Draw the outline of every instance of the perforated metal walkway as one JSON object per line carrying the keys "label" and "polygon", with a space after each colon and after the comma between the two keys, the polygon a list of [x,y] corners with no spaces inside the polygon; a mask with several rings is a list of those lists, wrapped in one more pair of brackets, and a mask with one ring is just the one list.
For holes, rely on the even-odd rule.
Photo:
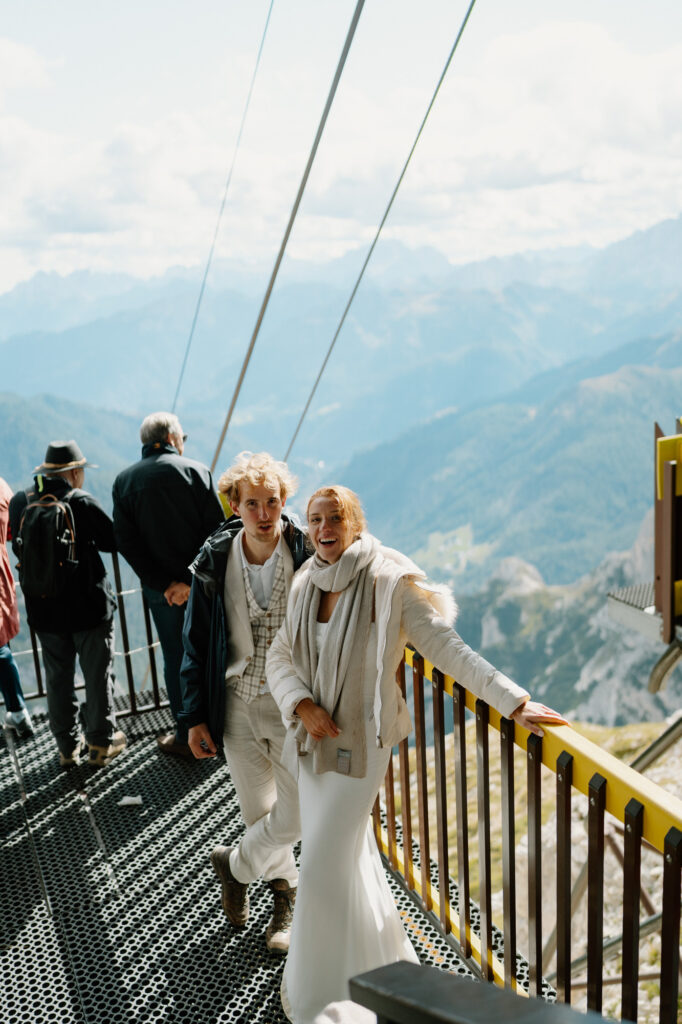
{"label": "perforated metal walkway", "polygon": [[[224,761],[189,763],[157,753],[155,735],[170,722],[165,711],[123,721],[129,748],[106,769],[60,768],[54,743],[45,720],[36,718],[36,737],[16,742],[3,735],[0,739],[0,1020],[5,1024],[212,1024],[285,1024],[278,995],[283,960],[267,955],[263,935],[271,910],[271,894],[260,882],[251,888],[251,919],[245,931],[234,931],[220,909],[219,887],[207,857],[216,842],[231,843],[242,830],[237,804]],[[394,882],[391,886],[421,960],[464,973],[469,971]],[[142,806],[119,806],[125,796],[141,796]]]}

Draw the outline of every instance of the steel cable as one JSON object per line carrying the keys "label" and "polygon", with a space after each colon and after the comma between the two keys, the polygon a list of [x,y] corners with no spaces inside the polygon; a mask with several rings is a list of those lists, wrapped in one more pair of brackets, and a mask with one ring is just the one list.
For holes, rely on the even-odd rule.
{"label": "steel cable", "polygon": [[307,182],[336,92],[364,4],[364,0],[358,0],[322,115],[284,235],[265,295],[242,366],[211,465],[211,472],[215,469],[241,388],[272,292]]}
{"label": "steel cable", "polygon": [[238,153],[263,50],[274,2],[271,0],[266,19],[249,88],[236,142],[232,160],[227,177],[214,233],[198,297],[174,398],[171,411],[175,412],[181,386],[186,368],[201,305],[225,206]]}
{"label": "steel cable", "polygon": [[390,211],[438,94],[475,4],[476,0],[471,0],[427,109],[377,230],[333,337],[294,433],[284,456],[284,462],[288,459],[309,409],[347,316]]}

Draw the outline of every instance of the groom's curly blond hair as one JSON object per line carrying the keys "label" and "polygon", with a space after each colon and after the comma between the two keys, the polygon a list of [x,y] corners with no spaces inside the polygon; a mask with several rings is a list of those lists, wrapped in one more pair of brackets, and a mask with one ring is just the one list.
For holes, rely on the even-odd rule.
{"label": "groom's curly blond hair", "polygon": [[236,458],[234,462],[221,476],[218,482],[218,491],[225,495],[232,507],[240,503],[240,489],[246,484],[257,486],[263,485],[278,491],[282,501],[295,492],[298,484],[297,478],[291,473],[285,462],[275,460],[269,453],[263,452],[255,454],[249,451],[243,451]]}

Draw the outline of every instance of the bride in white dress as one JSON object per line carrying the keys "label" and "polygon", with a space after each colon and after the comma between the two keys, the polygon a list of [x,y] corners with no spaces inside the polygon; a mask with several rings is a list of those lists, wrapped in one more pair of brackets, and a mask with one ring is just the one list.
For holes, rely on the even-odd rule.
{"label": "bride in white dress", "polygon": [[423,571],[399,552],[385,548],[368,533],[358,497],[345,487],[320,488],[308,501],[308,527],[315,554],[296,574],[291,589],[286,618],[270,649],[267,661],[268,682],[288,726],[282,759],[299,781],[302,846],[298,891],[289,950],[282,983],[282,1002],[288,1018],[295,1024],[374,1022],[375,1016],[349,1000],[348,980],[353,976],[400,959],[417,961],[390,892],[371,828],[370,813],[388,766],[391,750],[410,730],[409,714],[394,676],[408,639],[428,659],[503,714],[536,733],[539,722],[564,723],[556,712],[529,700],[528,694],[468,647],[449,624],[457,611],[448,589],[427,584]]}

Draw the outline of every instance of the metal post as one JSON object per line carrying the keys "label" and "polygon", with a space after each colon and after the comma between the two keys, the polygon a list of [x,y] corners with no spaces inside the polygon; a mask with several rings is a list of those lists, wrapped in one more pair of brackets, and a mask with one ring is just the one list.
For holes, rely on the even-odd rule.
{"label": "metal post", "polygon": [[622,994],[621,1007],[622,1019],[637,1022],[639,962],[639,902],[641,882],[641,844],[644,809],[643,805],[634,798],[627,803],[624,814],[625,832],[623,874],[623,897]]}
{"label": "metal post", "polygon": [[141,595],[143,610],[143,615],[147,640],[147,646],[150,670],[152,681],[152,687],[155,707],[159,708],[161,704],[158,679],[155,656],[153,645],[154,643],[151,625],[151,618],[149,605],[142,590]]}
{"label": "metal post", "polygon": [[[557,857],[556,869],[557,875],[557,912],[556,935],[557,967],[557,990],[560,1001],[570,1004],[571,998],[571,896],[571,806],[573,771],[573,756],[564,751],[557,760]],[[543,972],[547,965],[543,960]]]}
{"label": "metal post", "polygon": [[130,648],[125,610],[123,597],[119,563],[117,552],[113,551],[111,557],[116,587],[120,625],[122,638],[131,712],[135,714],[137,709],[132,662],[129,652]]}
{"label": "metal post", "polygon": [[464,957],[468,959],[471,955],[470,928],[470,897],[467,790],[465,703],[465,689],[456,683],[453,688],[455,775],[457,818],[458,891],[460,946]]}
{"label": "metal post", "polygon": [[476,703],[477,771],[478,836],[479,840],[479,887],[481,943],[481,968],[484,979],[493,981],[492,950],[492,914],[491,891],[490,804],[489,739],[488,733],[489,719],[489,707],[479,698]]}
{"label": "metal post", "polygon": [[418,801],[419,839],[422,893],[422,901],[426,910],[431,910],[433,904],[431,892],[430,871],[430,847],[427,780],[424,699],[423,657],[415,653],[413,661],[414,719],[416,746],[417,788]]}
{"label": "metal post", "polygon": [[45,696],[45,692],[38,650],[38,644],[36,634],[32,627],[30,627],[30,635],[34,667],[38,687],[37,696],[41,697]]}
{"label": "metal post", "polygon": [[451,931],[450,916],[449,870],[447,792],[446,783],[443,674],[435,668],[432,675],[433,720],[434,730],[434,756],[437,835],[440,903],[440,919],[445,935]]}
{"label": "metal post", "polygon": [[528,852],[528,877],[529,981],[531,995],[540,996],[542,989],[542,875],[541,830],[541,788],[542,738],[536,734],[530,733],[527,744]]}
{"label": "metal post", "polygon": [[397,844],[395,810],[395,787],[394,782],[393,759],[391,755],[389,762],[384,784],[385,788],[385,801],[387,825],[388,843],[388,859],[390,864],[393,869],[397,869],[398,865],[397,856]]}
{"label": "metal post", "polygon": [[500,724],[502,836],[503,882],[504,951],[505,987],[516,988],[516,899],[515,866],[514,759],[514,745],[515,725],[512,719],[503,718]]}
{"label": "metal post", "polygon": [[681,880],[682,876],[682,832],[673,826],[665,837],[664,850],[663,909],[661,931],[660,1024],[676,1024],[678,1011],[680,955],[680,904],[682,892]]}
{"label": "metal post", "polygon": [[[399,750],[401,809],[401,818],[404,860],[404,871],[407,885],[410,890],[414,889],[413,855],[412,846],[412,825],[408,739],[406,738],[400,743]],[[406,697],[405,664],[404,658],[398,669],[397,678],[404,700]]]}
{"label": "metal post", "polygon": [[588,907],[587,930],[588,934],[587,953],[587,994],[588,1008],[600,1013],[602,1008],[603,950],[604,853],[604,821],[606,790],[606,779],[596,772],[591,779],[588,788],[589,803],[588,818]]}

